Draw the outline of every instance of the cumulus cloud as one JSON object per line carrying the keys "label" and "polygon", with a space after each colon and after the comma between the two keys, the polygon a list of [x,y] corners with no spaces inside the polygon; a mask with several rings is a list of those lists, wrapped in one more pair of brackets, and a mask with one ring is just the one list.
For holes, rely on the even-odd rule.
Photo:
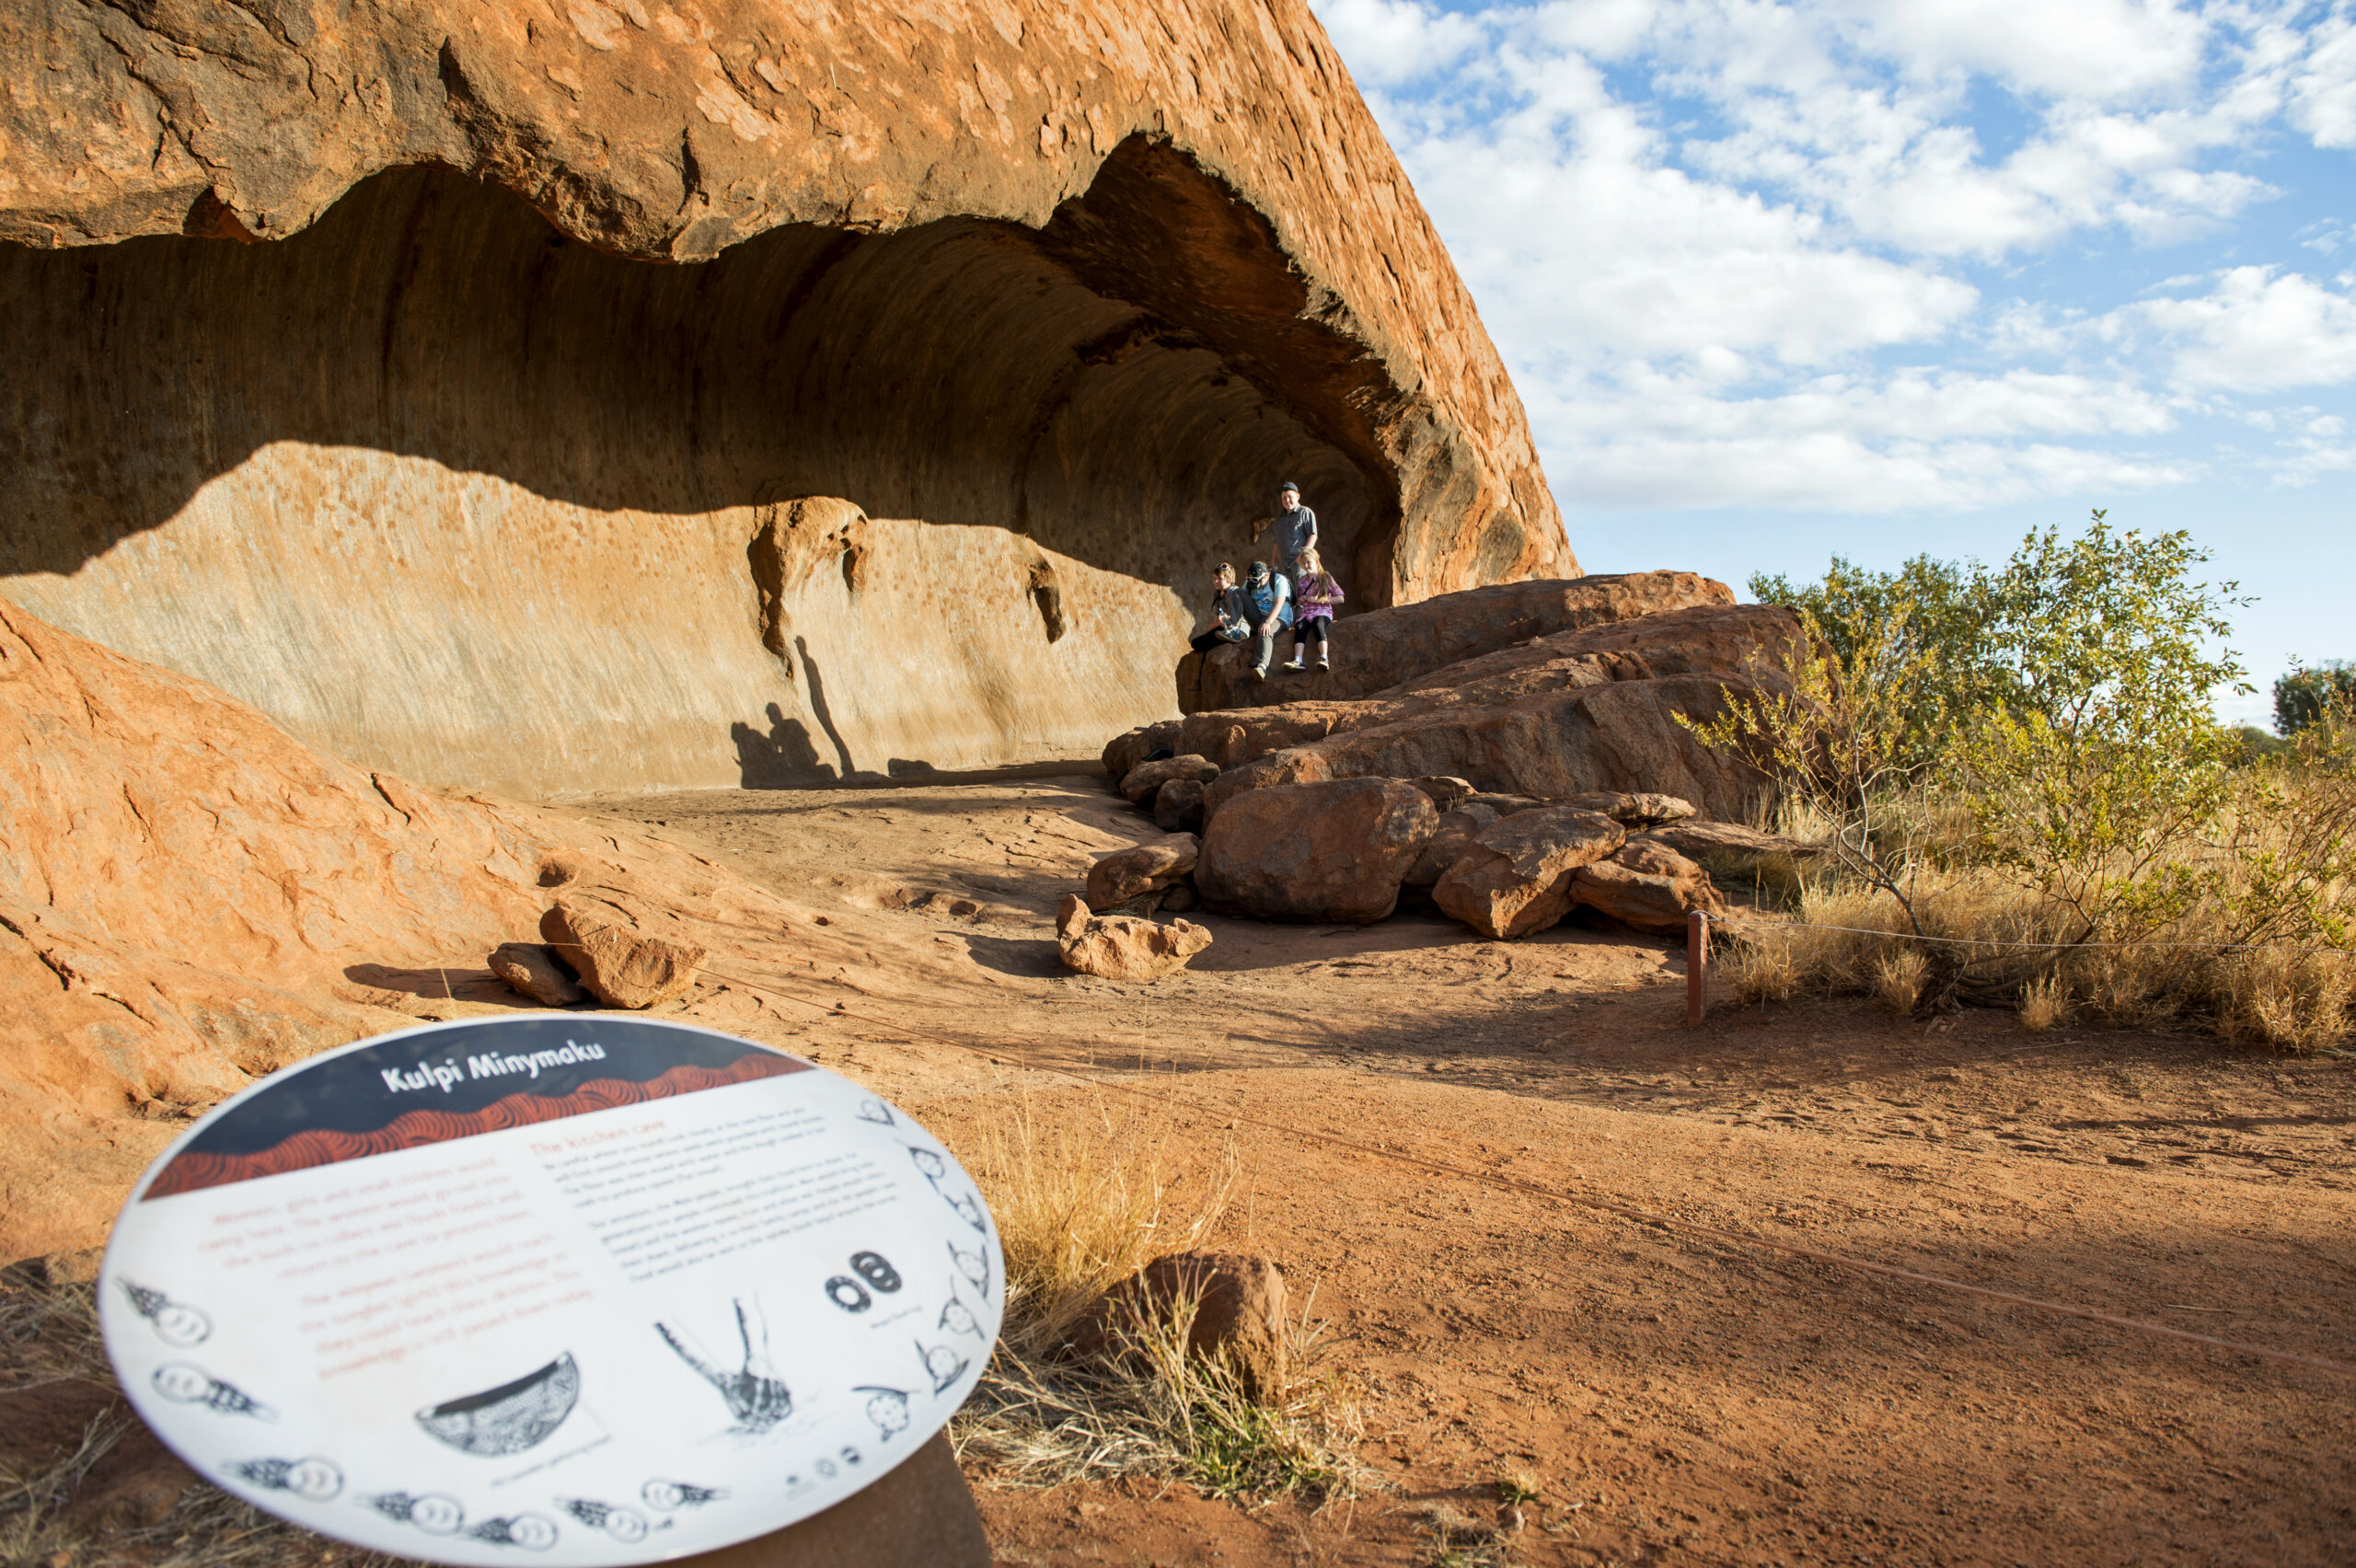
{"label": "cumulus cloud", "polygon": [[[2024,275],[2069,276],[2083,258],[2144,246],[2228,243],[2247,214],[2287,195],[2262,155],[2294,131],[2321,147],[2356,146],[2356,0],[1516,0],[1457,10],[1422,0],[1315,0],[1340,52],[1362,81],[1516,375],[1553,475],[1566,500],[1618,506],[1981,507],[2062,490],[2115,493],[2175,485],[2239,464],[2292,482],[2339,471],[2350,441],[2308,421],[2263,448],[2191,445],[2189,431],[2283,389],[2356,386],[2356,323],[2349,277],[2324,282],[2261,257],[2189,256],[2189,275],[2154,286],[2092,283],[2056,296]],[[2346,236],[2344,212],[2286,241],[2330,253]]]}
{"label": "cumulus cloud", "polygon": [[1484,29],[1472,18],[1414,0],[1330,0],[1319,8],[1321,18],[1342,50],[1345,62],[1362,87],[1397,85],[1450,68],[1482,43]]}
{"label": "cumulus cloud", "polygon": [[2198,297],[2156,299],[2135,306],[2130,313],[2175,344],[2173,372],[2177,380],[2192,387],[2256,392],[2356,383],[2356,275],[2342,275],[2336,288],[2272,267],[2252,265],[2226,271],[2211,293]]}
{"label": "cumulus cloud", "polygon": [[2318,147],[2356,148],[2356,10],[2343,0],[2331,16],[2314,29],[2311,45],[2290,84],[2291,119],[2297,127],[2311,136]]}

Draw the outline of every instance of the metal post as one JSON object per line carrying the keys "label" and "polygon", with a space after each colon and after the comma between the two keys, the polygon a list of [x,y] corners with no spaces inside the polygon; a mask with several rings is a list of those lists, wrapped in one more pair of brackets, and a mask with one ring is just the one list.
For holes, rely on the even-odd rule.
{"label": "metal post", "polygon": [[1699,1027],[1703,1020],[1705,1007],[1705,986],[1709,944],[1706,915],[1702,910],[1689,911],[1687,925],[1687,1023],[1689,1028]]}

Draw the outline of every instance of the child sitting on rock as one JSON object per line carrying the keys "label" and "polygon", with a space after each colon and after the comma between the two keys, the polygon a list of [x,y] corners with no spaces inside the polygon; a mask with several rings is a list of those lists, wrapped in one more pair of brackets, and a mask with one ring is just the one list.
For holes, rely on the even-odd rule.
{"label": "child sitting on rock", "polygon": [[1255,661],[1251,673],[1254,680],[1265,681],[1273,655],[1275,640],[1284,627],[1293,624],[1295,610],[1286,576],[1272,572],[1266,561],[1251,561],[1248,580],[1242,590],[1255,643]]}
{"label": "child sitting on rock", "polygon": [[1301,672],[1308,645],[1313,641],[1316,647],[1316,668],[1321,671],[1331,670],[1326,633],[1335,607],[1345,600],[1344,591],[1333,576],[1323,570],[1318,552],[1313,548],[1303,550],[1298,560],[1299,578],[1293,594],[1297,608],[1294,627],[1295,656],[1282,667],[1288,671]]}
{"label": "child sitting on rock", "polygon": [[1248,609],[1242,591],[1236,584],[1233,565],[1221,561],[1213,574],[1209,628],[1191,640],[1191,646],[1195,652],[1207,651],[1224,642],[1241,642],[1251,635]]}

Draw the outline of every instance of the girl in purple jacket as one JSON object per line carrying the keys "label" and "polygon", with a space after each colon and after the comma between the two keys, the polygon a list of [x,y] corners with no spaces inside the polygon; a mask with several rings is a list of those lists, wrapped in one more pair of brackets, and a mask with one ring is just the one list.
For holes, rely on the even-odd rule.
{"label": "girl in purple jacket", "polygon": [[1298,673],[1305,668],[1304,659],[1309,642],[1316,645],[1316,668],[1321,671],[1331,670],[1327,641],[1328,628],[1336,606],[1345,600],[1344,591],[1332,575],[1324,571],[1316,549],[1305,549],[1299,558],[1294,597],[1297,607],[1294,658],[1282,668]]}

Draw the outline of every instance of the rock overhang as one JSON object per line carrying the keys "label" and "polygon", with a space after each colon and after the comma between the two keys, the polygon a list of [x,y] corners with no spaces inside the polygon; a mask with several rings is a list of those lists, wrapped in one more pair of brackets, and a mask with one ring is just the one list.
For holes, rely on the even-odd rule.
{"label": "rock overhang", "polygon": [[[1159,708],[1207,566],[1248,555],[1276,473],[1304,479],[1364,605],[1498,579],[1575,570],[1505,373],[1403,179],[1304,7],[1179,6],[1152,17],[978,6],[905,17],[867,6],[818,7],[791,39],[756,8],[574,5],[547,20],[418,4],[352,17],[289,5],[190,29],[52,0],[28,50],[87,91],[48,128],[15,125],[17,187],[0,205],[0,286],[42,346],[9,376],[29,416],[0,495],[13,513],[0,588],[68,627],[225,686],[325,745],[438,780],[513,789],[753,781],[1067,755]],[[762,586],[756,547],[816,498],[841,498],[851,520],[790,550],[803,577]],[[296,64],[341,94],[306,105],[261,90]],[[143,167],[108,137],[145,112],[160,127]]]}

